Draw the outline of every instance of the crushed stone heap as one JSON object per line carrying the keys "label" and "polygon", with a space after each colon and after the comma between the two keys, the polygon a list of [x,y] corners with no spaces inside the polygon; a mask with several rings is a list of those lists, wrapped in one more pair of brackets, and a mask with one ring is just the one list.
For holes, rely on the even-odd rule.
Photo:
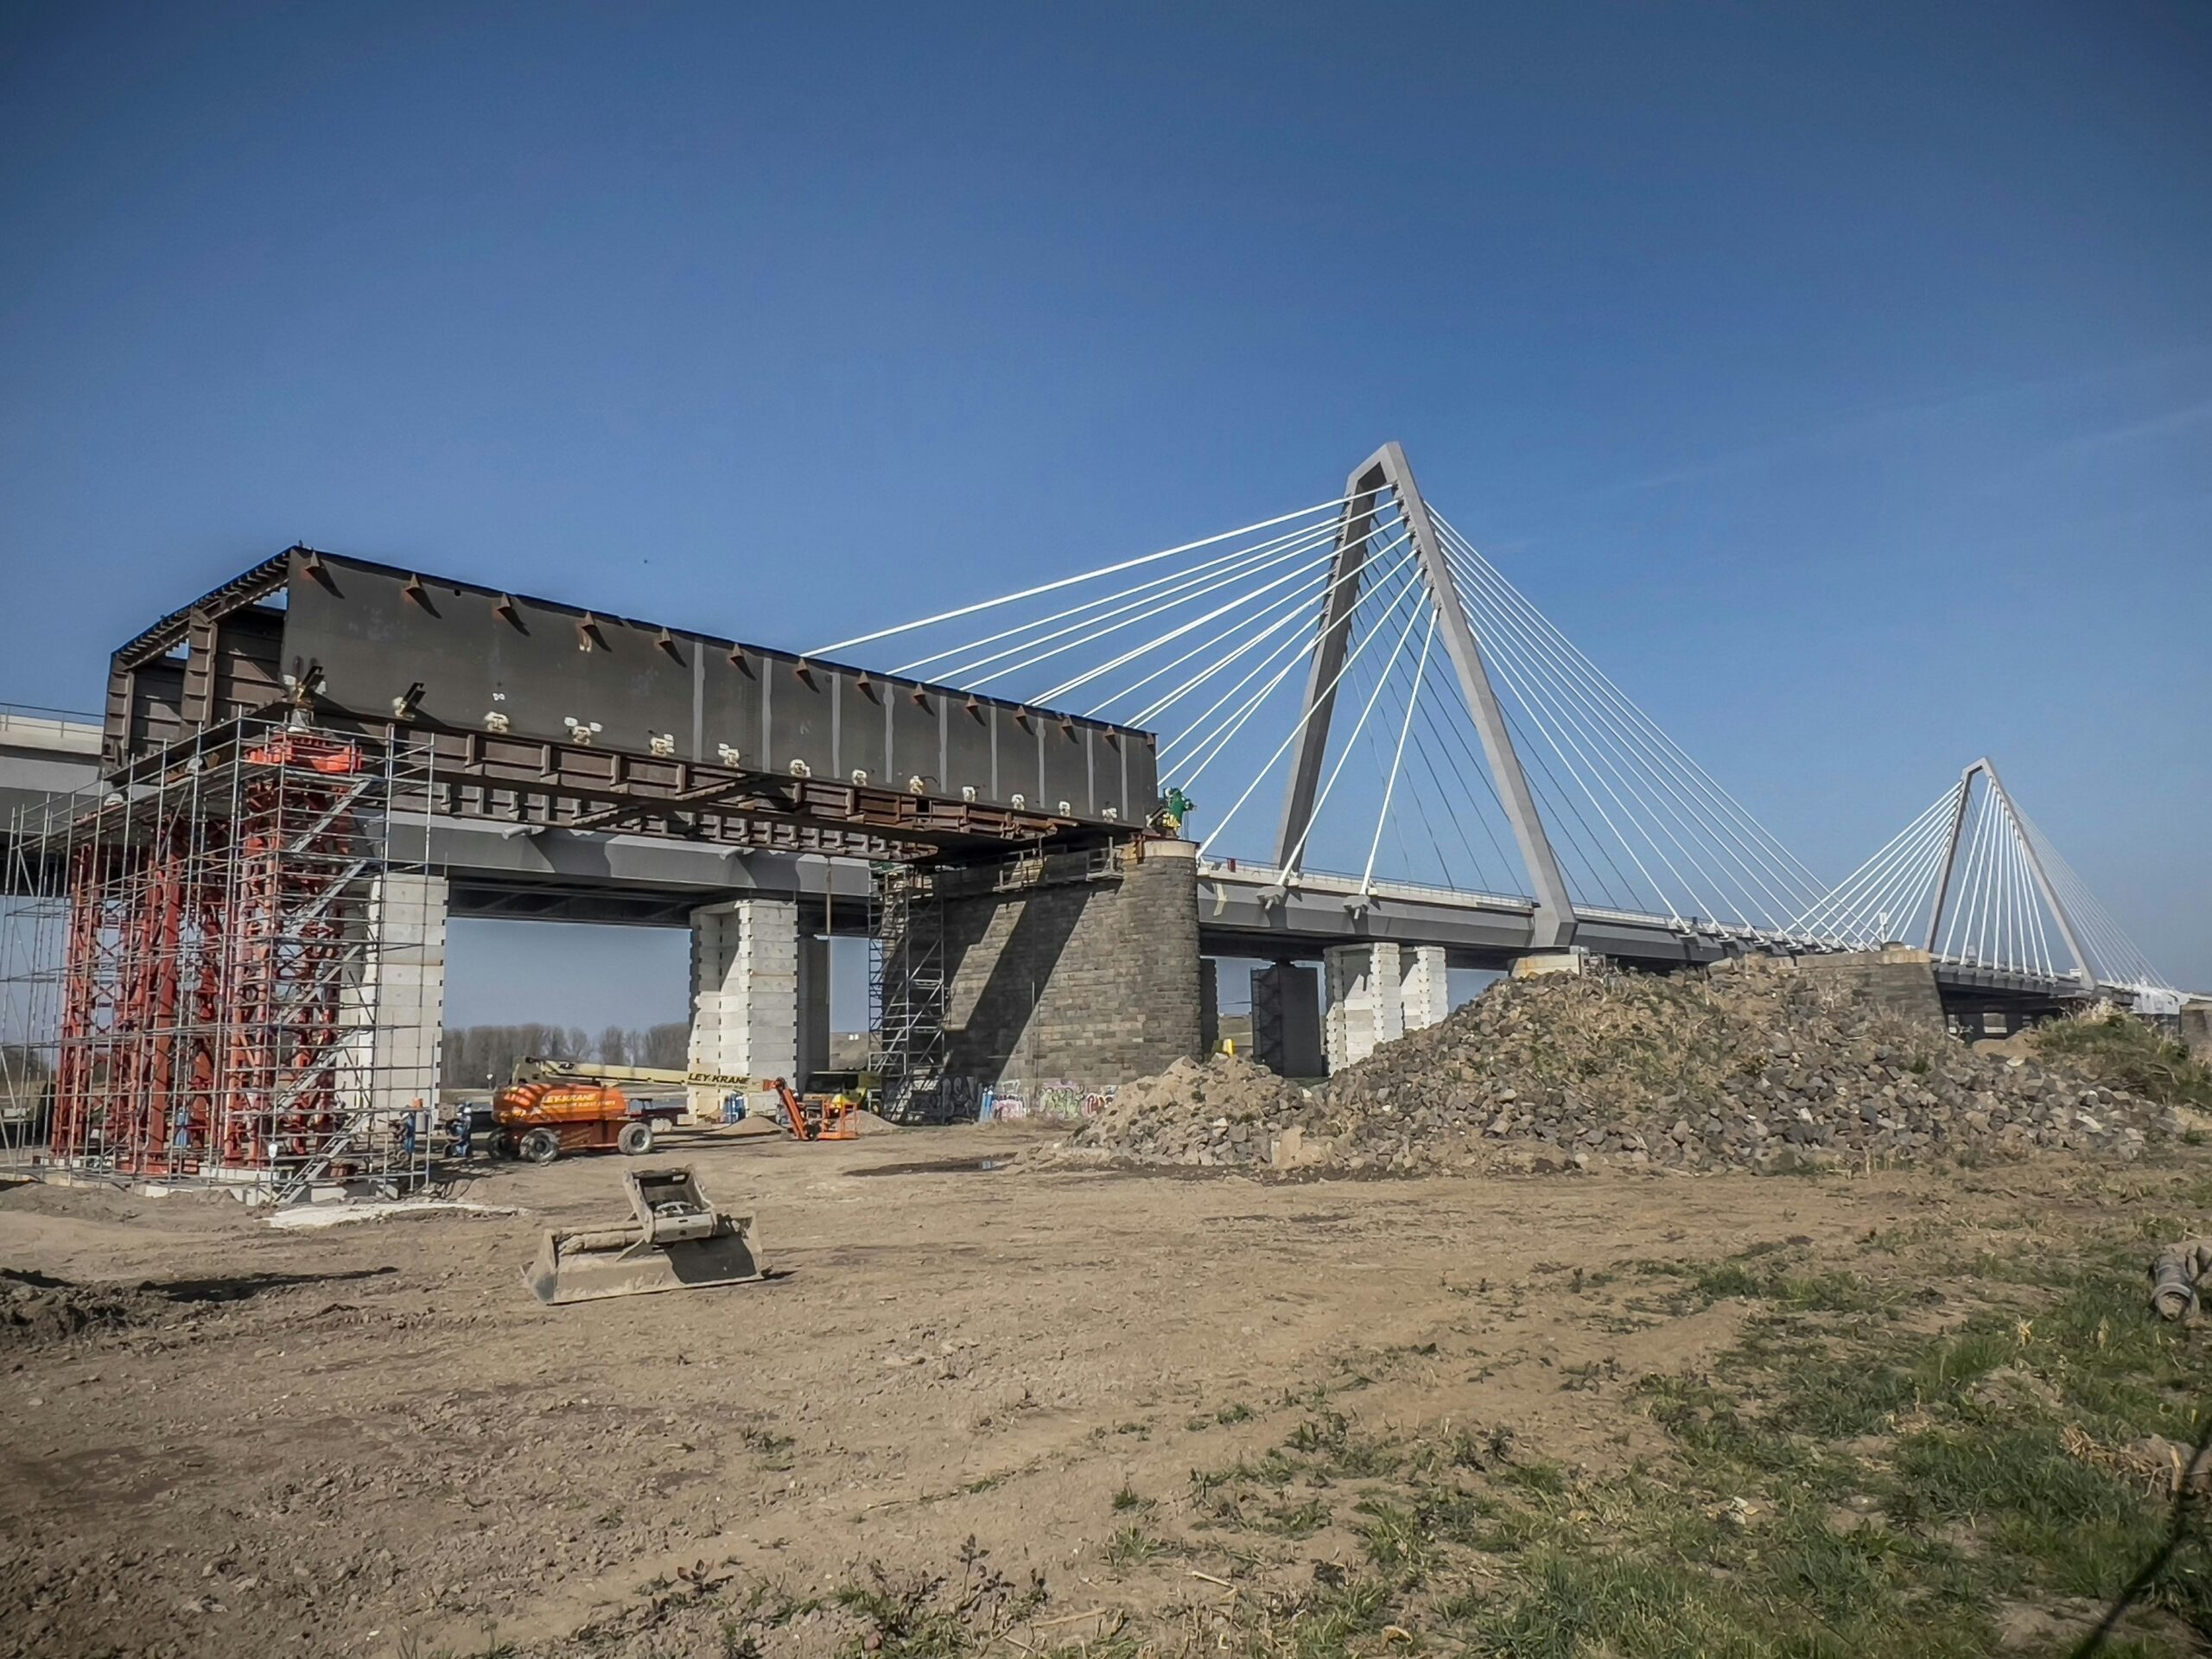
{"label": "crushed stone heap", "polygon": [[1774,1172],[1982,1151],[2004,1157],[2040,1148],[2134,1157],[2149,1141],[2180,1134],[2187,1125],[2173,1109],[2097,1084],[2061,1062],[1974,1050],[1931,1024],[1881,1009],[1827,978],[1800,975],[1788,960],[1750,958],[1666,977],[1610,970],[1500,982],[1437,1026],[1404,1037],[1310,1091],[1238,1057],[1181,1061],[1157,1077],[1124,1086],[1111,1107],[1070,1136],[1053,1157],[1185,1166],[1405,1173],[1470,1167],[1547,1168],[1604,1162]]}

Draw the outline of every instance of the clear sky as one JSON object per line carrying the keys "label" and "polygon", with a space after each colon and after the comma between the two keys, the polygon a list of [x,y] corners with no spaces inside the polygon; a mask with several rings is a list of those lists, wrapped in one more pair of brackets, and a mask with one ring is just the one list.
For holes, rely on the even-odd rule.
{"label": "clear sky", "polygon": [[[2139,3],[997,6],[8,4],[0,8],[0,560],[13,603],[0,700],[97,707],[107,651],[154,616],[293,541],[796,647],[1326,499],[1353,462],[1395,436],[1456,524],[1818,871],[1843,874],[1987,751],[2027,809],[2170,977],[2212,988],[2212,5]],[[551,968],[543,934],[480,927],[455,940],[454,1017],[681,1018],[682,936],[633,940],[618,975]]]}

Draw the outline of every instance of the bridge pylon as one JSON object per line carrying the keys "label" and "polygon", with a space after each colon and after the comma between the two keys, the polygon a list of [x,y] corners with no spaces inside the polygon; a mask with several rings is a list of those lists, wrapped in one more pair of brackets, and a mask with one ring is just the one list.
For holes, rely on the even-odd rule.
{"label": "bridge pylon", "polygon": [[1336,698],[1363,575],[1371,556],[1387,498],[1394,499],[1399,518],[1416,550],[1436,631],[1441,635],[1530,883],[1535,906],[1534,943],[1538,950],[1560,950],[1573,942],[1577,923],[1575,910],[1449,561],[1402,445],[1387,442],[1348,477],[1329,583],[1319,622],[1320,641],[1313,655],[1278,838],[1276,863],[1287,882],[1300,868],[1313,816]]}
{"label": "bridge pylon", "polygon": [[2084,988],[2094,991],[2100,979],[2088,953],[2084,950],[2073,918],[2054,884],[2035,840],[2022,830],[2023,820],[1991,759],[1982,755],[1961,771],[1941,871],[1927,929],[1925,948],[1934,953],[1955,882],[1973,779],[1978,772],[2001,804],[2005,832],[2018,843],[2018,859],[2024,864],[2066,946]]}

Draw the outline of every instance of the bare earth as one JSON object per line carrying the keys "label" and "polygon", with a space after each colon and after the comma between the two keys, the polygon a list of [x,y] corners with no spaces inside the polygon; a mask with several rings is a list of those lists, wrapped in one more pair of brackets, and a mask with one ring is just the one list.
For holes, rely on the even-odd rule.
{"label": "bare earth", "polygon": [[[1808,1179],[1637,1173],[1287,1184],[1078,1170],[984,1169],[1038,1134],[1010,1126],[897,1134],[835,1147],[679,1135],[664,1161],[690,1161],[723,1207],[755,1211],[779,1279],[766,1285],[545,1309],[519,1283],[541,1230],[620,1217],[617,1160],[484,1170],[462,1196],[524,1211],[276,1232],[224,1199],[149,1199],[31,1186],[0,1192],[0,1267],[79,1282],[155,1281],[156,1293],[124,1299],[122,1326],[67,1337],[0,1333],[0,1654],[418,1654],[565,1643],[692,1569],[815,1593],[880,1564],[942,1568],[972,1534],[1014,1578],[1039,1569],[1068,1613],[1171,1593],[1104,1559],[1124,1486],[1171,1501],[1192,1471],[1280,1442],[1304,1390],[1363,1372],[1357,1417],[1378,1428],[1479,1427],[1568,1465],[1608,1467],[1656,1446],[1656,1430],[1624,1397],[1639,1374],[1690,1368],[1731,1342],[1743,1313],[1730,1301],[1680,1316],[1645,1301],[1635,1274],[1583,1285],[1641,1257],[1706,1260],[1785,1241],[1827,1268],[1860,1262],[1874,1233],[1967,1239],[2024,1211],[2105,1204],[2113,1179],[2063,1161]],[[827,1650],[847,1637],[827,1610],[786,1633],[797,1649]]]}

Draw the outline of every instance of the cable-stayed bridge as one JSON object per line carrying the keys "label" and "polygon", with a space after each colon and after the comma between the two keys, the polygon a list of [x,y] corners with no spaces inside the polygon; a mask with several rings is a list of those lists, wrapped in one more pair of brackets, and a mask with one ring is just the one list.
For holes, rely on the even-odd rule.
{"label": "cable-stayed bridge", "polygon": [[2036,1004],[2101,995],[2153,1009],[2171,1006],[2175,994],[1981,761],[1841,882],[1817,875],[1550,622],[1420,489],[1401,447],[1390,443],[1353,472],[1339,496],[1242,527],[825,645],[815,656],[895,662],[893,671],[1156,734],[1159,783],[1195,803],[1185,831],[1199,842],[1201,936],[1216,953],[1288,958],[1357,939],[1442,946],[1461,964],[1497,966],[1518,955],[1579,947],[1637,962],[1689,963],[1755,949],[1818,953],[1904,944],[1929,950],[1947,987]]}
{"label": "cable-stayed bridge", "polygon": [[[1289,1076],[1335,1069],[1449,1012],[1449,968],[1573,967],[1578,951],[1661,969],[1763,950],[1815,958],[1879,950],[1840,969],[1967,1023],[2036,1016],[2101,996],[2148,1014],[2179,1013],[2182,1001],[1981,759],[1840,881],[1814,871],[1539,610],[1421,488],[1395,443],[1355,468],[1338,495],[1245,525],[794,653],[295,546],[157,620],[112,654],[105,716],[97,726],[20,711],[0,721],[0,1026],[37,1034],[83,1078],[181,1076],[175,1056],[206,1039],[189,1008],[251,1024],[254,1008],[222,999],[247,915],[280,968],[297,927],[393,951],[417,1004],[390,1021],[393,1099],[432,1090],[448,914],[688,926],[693,936],[692,1062],[720,1075],[807,1076],[827,1066],[830,938],[867,937],[877,1070],[894,1110],[952,1117],[1007,1077],[1110,1086],[1205,1049],[1221,959],[1252,959],[1255,1052]],[[287,789],[321,802],[292,842],[238,830]],[[324,975],[297,1005],[316,1044],[332,1039]],[[263,868],[270,846],[308,861],[289,887]],[[387,977],[373,952],[351,966],[361,997]]]}

